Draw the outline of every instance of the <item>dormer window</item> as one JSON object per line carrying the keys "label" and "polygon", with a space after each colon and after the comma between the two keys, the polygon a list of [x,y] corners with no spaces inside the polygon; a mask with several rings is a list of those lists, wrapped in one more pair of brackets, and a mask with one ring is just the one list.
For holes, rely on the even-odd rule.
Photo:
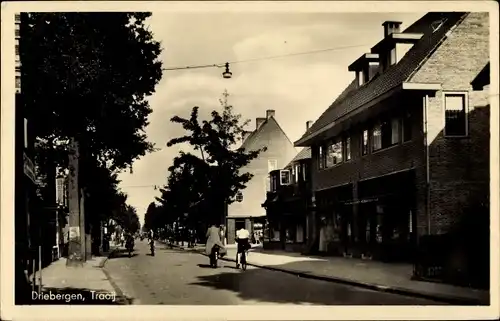
{"label": "dormer window", "polygon": [[376,54],[367,53],[359,58],[348,67],[348,70],[356,73],[356,80],[358,87],[359,87],[371,80],[376,73],[378,68],[378,62],[379,56]]}
{"label": "dormer window", "polygon": [[374,53],[379,54],[381,58],[382,69],[380,70],[384,71],[389,67],[398,63],[411,48],[416,43],[422,38],[423,34],[410,33],[400,32],[400,28],[401,22],[387,21],[383,24],[384,28],[384,38],[372,48],[371,52]]}

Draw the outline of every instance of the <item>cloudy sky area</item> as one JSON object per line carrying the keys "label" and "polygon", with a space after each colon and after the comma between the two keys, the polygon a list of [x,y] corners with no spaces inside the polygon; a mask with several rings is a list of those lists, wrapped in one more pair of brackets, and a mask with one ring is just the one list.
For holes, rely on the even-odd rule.
{"label": "cloudy sky area", "polygon": [[223,79],[221,75],[222,69],[212,68],[193,70],[165,71],[163,77],[150,101],[153,111],[147,131],[148,138],[162,150],[148,155],[134,163],[133,172],[121,174],[121,189],[128,194],[130,204],[136,207],[141,221],[148,205],[160,193],[154,189],[154,185],[165,185],[167,169],[179,151],[177,147],[167,148],[166,143],[170,138],[182,135],[183,131],[179,125],[171,123],[170,118],[175,115],[188,116],[193,106],[200,106],[200,117],[205,117],[214,109],[221,109],[218,100],[225,89],[230,93],[229,101],[244,118],[251,120],[249,131],[255,128],[255,118],[265,116],[266,109],[274,109],[278,121],[291,140],[295,141],[304,133],[306,120],[316,120],[320,115],[354,78],[354,74],[347,70],[348,65],[379,41],[383,34],[382,23],[387,20],[403,21],[403,29],[422,16],[423,13],[185,13],[154,13],[149,22],[155,38],[160,41],[164,50],[161,57],[165,68],[221,63],[335,48],[339,50],[250,62],[231,63],[232,79]]}

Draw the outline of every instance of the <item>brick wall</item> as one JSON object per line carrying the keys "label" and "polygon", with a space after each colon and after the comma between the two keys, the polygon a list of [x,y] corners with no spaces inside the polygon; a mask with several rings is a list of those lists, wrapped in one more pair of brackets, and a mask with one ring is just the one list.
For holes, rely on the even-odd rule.
{"label": "brick wall", "polygon": [[472,92],[471,82],[487,63],[489,59],[489,22],[488,13],[471,13],[450,35],[413,77],[412,82],[420,82],[441,83],[444,91],[463,92],[468,93],[468,137],[462,138],[445,138],[443,132],[445,120],[444,115],[443,92],[438,92],[435,97],[429,97],[428,113],[430,178],[430,189],[431,233],[445,233],[457,222],[458,216],[464,207],[477,202],[487,202],[486,198],[489,194],[489,90]]}

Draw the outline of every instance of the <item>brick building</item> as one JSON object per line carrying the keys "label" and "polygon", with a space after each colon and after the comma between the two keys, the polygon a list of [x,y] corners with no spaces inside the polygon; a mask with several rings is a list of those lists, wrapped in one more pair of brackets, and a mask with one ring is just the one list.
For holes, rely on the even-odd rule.
{"label": "brick building", "polygon": [[[309,244],[311,250],[335,253],[341,255],[387,260],[412,260],[412,251],[424,235],[442,235],[451,232],[460,220],[465,211],[475,211],[489,204],[489,89],[473,90],[471,83],[489,61],[489,13],[434,12],[425,15],[405,30],[400,32],[400,22],[388,21],[384,23],[384,38],[367,53],[350,65],[349,70],[355,72],[356,78],[294,145],[312,147],[312,185],[316,209],[309,214],[308,221],[313,228]],[[448,261],[461,262],[449,256]]]}
{"label": "brick building", "polygon": [[244,227],[252,233],[254,222],[264,223],[265,215],[265,210],[261,206],[271,185],[269,173],[274,170],[284,166],[295,156],[297,152],[293,144],[280,126],[276,119],[274,110],[266,110],[266,117],[256,118],[256,127],[254,131],[249,131],[245,132],[245,136],[241,147],[250,150],[258,150],[266,146],[267,150],[263,152],[247,166],[241,169],[241,172],[248,172],[254,175],[246,187],[242,192],[243,197],[241,202],[235,202],[229,205],[228,209],[227,224],[227,239],[229,244],[233,244],[237,229]]}
{"label": "brick building", "polygon": [[[306,250],[307,230],[307,224],[306,217],[312,202],[311,195],[311,151],[310,147],[305,147],[284,167],[271,172],[271,190],[267,193],[267,197],[265,201],[262,205],[266,210],[267,223],[264,233],[264,243],[263,245],[265,249],[278,249],[296,252],[302,252]],[[308,130],[313,121],[306,122],[306,130]]]}

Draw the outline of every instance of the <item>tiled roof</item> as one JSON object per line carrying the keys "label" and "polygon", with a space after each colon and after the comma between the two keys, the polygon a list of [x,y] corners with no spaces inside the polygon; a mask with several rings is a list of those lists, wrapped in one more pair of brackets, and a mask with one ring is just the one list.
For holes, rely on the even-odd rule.
{"label": "tiled roof", "polygon": [[275,122],[275,123],[289,142],[293,145],[293,141],[292,143],[289,138],[279,124],[276,119],[272,116],[268,118],[260,125],[260,127],[259,128],[255,130],[245,139],[240,147],[241,148],[248,149],[246,150],[250,149],[256,139],[258,138],[259,134],[267,124],[271,121]]}
{"label": "tiled roof", "polygon": [[[425,15],[402,33],[419,33],[423,34],[422,38],[416,43],[398,63],[390,67],[385,71],[375,77],[359,89],[355,89],[356,84],[354,80],[346,89],[318,119],[302,137],[299,141],[320,130],[332,122],[360,107],[385,93],[406,81],[411,81],[411,77],[421,66],[440,43],[450,29],[462,20],[467,13],[451,12],[442,13],[438,12],[433,12]],[[443,23],[436,31],[435,29],[439,21],[443,21]]]}
{"label": "tiled roof", "polygon": [[293,163],[298,161],[311,158],[311,148],[309,147],[304,147],[290,162],[286,167],[287,167]]}

